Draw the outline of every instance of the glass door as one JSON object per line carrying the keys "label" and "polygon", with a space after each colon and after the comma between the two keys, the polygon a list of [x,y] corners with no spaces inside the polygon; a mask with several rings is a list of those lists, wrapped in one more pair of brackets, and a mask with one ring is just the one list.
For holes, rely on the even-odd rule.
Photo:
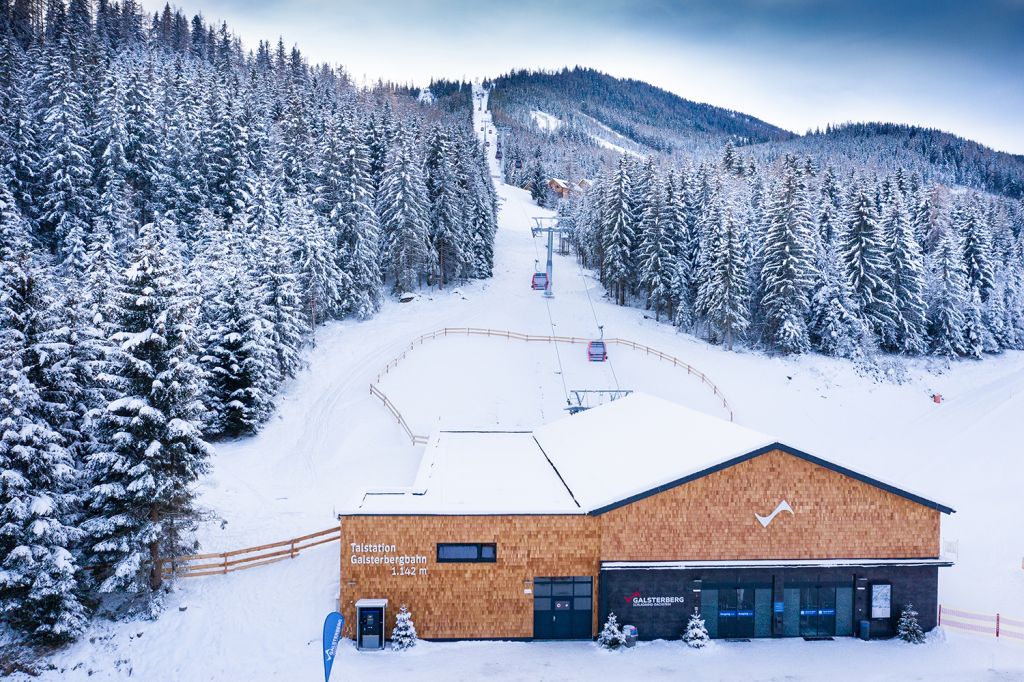
{"label": "glass door", "polygon": [[800,635],[804,637],[833,637],[836,633],[836,588],[832,586],[802,586],[800,590]]}
{"label": "glass door", "polygon": [[754,637],[754,604],[755,590],[751,587],[743,587],[724,587],[718,589],[718,637],[724,638],[743,639]]}

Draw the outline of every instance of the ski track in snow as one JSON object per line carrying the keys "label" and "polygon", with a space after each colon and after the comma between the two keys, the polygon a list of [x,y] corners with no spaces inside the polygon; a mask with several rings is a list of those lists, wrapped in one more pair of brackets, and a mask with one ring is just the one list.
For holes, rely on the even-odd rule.
{"label": "ski track in snow", "polygon": [[[607,335],[633,339],[682,358],[710,375],[733,404],[738,422],[798,447],[954,506],[958,513],[943,519],[944,538],[960,541],[956,567],[940,570],[940,601],[952,606],[1024,619],[1024,534],[1021,530],[1021,482],[1024,478],[1024,353],[1009,353],[980,362],[960,362],[938,374],[934,360],[909,361],[906,384],[883,384],[857,374],[849,363],[817,356],[787,359],[750,352],[726,352],[645,317],[641,310],[613,307],[588,272],[583,278],[573,259],[556,256],[551,314],[556,334],[590,337],[597,333],[585,290],[585,281]],[[376,373],[417,335],[445,326],[476,326],[543,334],[552,333],[542,296],[528,287],[534,261],[545,245],[531,238],[529,216],[551,214],[532,205],[526,192],[502,185],[492,149],[486,149],[501,199],[494,279],[426,293],[410,304],[389,301],[375,318],[365,322],[343,321],[320,328],[307,370],[285,388],[275,415],[258,436],[217,445],[212,474],[200,483],[200,500],[212,518],[199,530],[204,552],[214,552],[279,540],[332,526],[336,512],[364,488],[411,484],[422,449],[412,447],[389,413],[367,390]],[[424,643],[408,654],[361,654],[344,644],[334,669],[334,679],[501,680],[649,679],[750,680],[1024,680],[1024,645],[940,632],[928,645],[914,648],[895,642],[785,640],[719,645],[697,654],[674,642],[656,642],[611,655],[588,643]],[[167,600],[167,611],[156,621],[96,624],[85,639],[55,655],[41,680],[311,680],[321,675],[320,630],[323,617],[337,606],[338,546],[330,544],[311,549],[296,559],[225,576],[183,580]],[[381,384],[419,433],[444,422],[533,426],[563,416],[564,395],[555,352],[546,344],[463,338],[437,339],[417,348]],[[717,415],[715,402],[681,370],[613,346],[609,351],[619,382]],[[611,366],[585,363],[581,345],[558,348],[570,388],[607,388],[612,383]],[[474,108],[474,130],[490,117]],[[941,406],[930,401],[932,391],[946,396]]]}

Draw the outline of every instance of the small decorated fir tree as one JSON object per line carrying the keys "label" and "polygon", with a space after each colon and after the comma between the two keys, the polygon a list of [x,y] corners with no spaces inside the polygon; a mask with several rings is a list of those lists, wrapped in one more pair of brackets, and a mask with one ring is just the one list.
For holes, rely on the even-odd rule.
{"label": "small decorated fir tree", "polygon": [[414,623],[406,606],[402,605],[396,617],[396,624],[392,633],[392,648],[397,651],[401,651],[414,647],[418,639]]}
{"label": "small decorated fir tree", "polygon": [[710,638],[705,625],[704,619],[699,615],[698,611],[695,606],[693,614],[691,614],[685,631],[684,631],[682,639],[689,647],[697,649],[702,648],[708,645]]}
{"label": "small decorated fir tree", "polygon": [[902,640],[914,644],[922,644],[925,640],[925,636],[917,618],[918,614],[912,604],[908,603],[903,607],[897,627],[897,636]]}
{"label": "small decorated fir tree", "polygon": [[615,614],[610,612],[608,618],[602,630],[597,639],[597,643],[606,649],[615,650],[625,645],[626,639],[617,622]]}

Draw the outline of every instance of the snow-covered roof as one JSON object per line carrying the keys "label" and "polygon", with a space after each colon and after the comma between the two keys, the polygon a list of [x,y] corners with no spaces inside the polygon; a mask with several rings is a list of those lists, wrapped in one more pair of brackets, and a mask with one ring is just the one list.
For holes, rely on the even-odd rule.
{"label": "snow-covered roof", "polygon": [[635,393],[576,415],[565,417],[530,432],[440,432],[431,436],[412,487],[367,491],[358,500],[349,514],[558,514],[601,513],[774,449],[778,449],[946,513],[954,510],[905,490],[781,444],[770,436],[647,394]]}
{"label": "snow-covered roof", "polygon": [[703,470],[725,461],[751,452],[776,442],[774,438],[732,423],[647,394],[635,392],[628,396],[541,427],[533,435],[560,474],[581,506],[588,510],[595,510]]}
{"label": "snow-covered roof", "polygon": [[366,491],[351,513],[362,514],[469,514],[582,513],[529,432],[459,432],[443,431],[430,436],[414,484],[406,489],[397,488]]}
{"label": "snow-covered roof", "polygon": [[562,188],[568,188],[568,184],[566,180],[558,178],[550,178],[550,182],[554,183],[558,186]]}

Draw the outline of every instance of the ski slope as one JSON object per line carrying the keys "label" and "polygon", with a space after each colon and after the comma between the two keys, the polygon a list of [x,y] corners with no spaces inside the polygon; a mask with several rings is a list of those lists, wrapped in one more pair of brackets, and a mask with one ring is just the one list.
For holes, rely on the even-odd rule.
{"label": "ski slope", "polygon": [[[554,298],[548,301],[528,286],[535,260],[543,261],[543,244],[530,235],[531,216],[552,214],[534,206],[525,191],[502,185],[490,148],[492,172],[501,200],[494,278],[448,290],[427,292],[411,303],[388,302],[374,320],[338,322],[319,329],[307,370],[285,388],[276,415],[258,436],[217,445],[212,473],[200,483],[200,500],[208,517],[199,532],[204,551],[213,552],[268,542],[332,526],[337,511],[365,488],[410,485],[423,450],[412,446],[387,411],[367,390],[379,370],[416,336],[443,327],[486,327],[531,333],[594,337],[603,323],[606,335],[630,338],[686,360],[709,375],[730,399],[738,422],[791,445],[952,505],[958,513],[943,519],[944,540],[958,542],[957,565],[940,571],[940,602],[957,607],[1024,618],[1024,532],[1021,524],[1024,465],[1024,353],[950,366],[929,360],[909,361],[903,383],[883,382],[858,374],[849,363],[821,357],[779,358],[752,352],[726,352],[647,317],[641,310],[613,306],[573,259],[554,256]],[[837,642],[769,641],[718,645],[703,653],[686,652],[678,642],[655,642],[621,654],[605,654],[587,643],[479,643],[425,644],[407,655],[369,655],[342,648],[333,679],[515,680],[634,679],[755,679],[818,680],[825,669],[829,679],[1024,680],[1024,645],[940,632],[927,646],[912,649],[898,642]],[[96,625],[83,641],[53,656],[42,680],[313,680],[321,674],[320,629],[324,615],[335,608],[338,590],[338,549],[326,544],[293,560],[225,576],[181,581],[159,620]],[[475,338],[448,338],[417,347],[381,384],[418,433],[441,427],[531,428],[563,416],[565,388],[632,387],[721,417],[720,409],[701,385],[663,363],[611,347],[609,364],[586,363],[583,348]],[[488,112],[474,109],[474,128],[493,130]],[[942,405],[929,400],[934,391],[946,396]]]}

